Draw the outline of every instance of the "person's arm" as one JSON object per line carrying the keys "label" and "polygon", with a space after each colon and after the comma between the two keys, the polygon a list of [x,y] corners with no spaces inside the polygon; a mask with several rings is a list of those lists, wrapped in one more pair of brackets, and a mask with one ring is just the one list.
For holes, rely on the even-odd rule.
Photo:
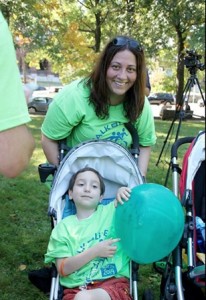
{"label": "person's arm", "polygon": [[145,95],[148,97],[151,91],[151,87],[149,75],[148,69],[146,69],[146,84],[145,91]]}
{"label": "person's arm", "polygon": [[151,147],[144,147],[140,146],[140,152],[138,160],[138,166],[140,171],[142,175],[142,176],[146,177],[147,171],[148,166],[150,157],[151,149]]}
{"label": "person's arm", "polygon": [[43,134],[42,135],[41,141],[43,150],[46,157],[49,163],[53,164],[57,166],[59,165],[59,160],[58,155],[59,157],[58,145],[58,141],[52,140],[48,138]]}
{"label": "person's arm", "polygon": [[31,134],[26,125],[22,125],[6,130],[0,132],[0,173],[5,176],[10,178],[18,176],[26,167],[28,164],[34,149],[35,145],[34,139]]}
{"label": "person's arm", "polygon": [[145,89],[145,95],[148,97],[150,93],[150,90],[147,86]]}
{"label": "person's arm", "polygon": [[58,272],[61,276],[65,276],[70,274],[78,270],[83,266],[89,262],[97,257],[112,257],[115,253],[117,249],[117,246],[113,245],[114,243],[119,242],[120,239],[108,239],[110,240],[105,240],[98,243],[92,247],[79,254],[65,258],[60,258],[56,259],[56,265]]}
{"label": "person's arm", "polygon": [[128,201],[129,197],[130,197],[131,189],[128,187],[120,187],[117,192],[116,199],[113,201],[115,201],[114,204],[116,208],[118,204],[118,203],[122,205],[123,203],[124,205],[124,201]]}

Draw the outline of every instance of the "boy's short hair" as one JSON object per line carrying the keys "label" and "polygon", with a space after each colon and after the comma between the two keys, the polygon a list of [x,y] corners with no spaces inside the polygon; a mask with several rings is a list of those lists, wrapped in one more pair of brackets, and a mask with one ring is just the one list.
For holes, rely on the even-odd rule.
{"label": "boy's short hair", "polygon": [[70,180],[68,189],[72,191],[77,177],[79,175],[77,174],[83,173],[87,171],[89,171],[94,172],[97,176],[100,182],[100,195],[103,195],[105,191],[105,186],[104,181],[102,177],[98,171],[94,169],[89,167],[87,167],[80,169],[80,170],[73,174]]}

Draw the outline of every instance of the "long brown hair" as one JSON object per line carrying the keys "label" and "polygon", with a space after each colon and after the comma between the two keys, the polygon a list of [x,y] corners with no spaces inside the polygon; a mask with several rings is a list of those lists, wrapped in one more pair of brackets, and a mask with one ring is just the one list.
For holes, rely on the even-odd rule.
{"label": "long brown hair", "polygon": [[[109,114],[109,107],[110,103],[108,86],[106,80],[106,74],[110,64],[114,56],[117,52],[123,51],[127,49],[133,53],[136,59],[137,69],[136,67],[137,77],[134,84],[127,92],[123,104],[126,117],[133,123],[141,113],[143,109],[145,97],[146,77],[146,72],[144,52],[142,48],[138,42],[133,39],[126,36],[118,36],[109,41],[100,55],[98,60],[93,70],[86,81],[86,85],[91,89],[89,102],[94,105],[95,111],[97,116],[101,118],[106,118]],[[123,43],[118,44],[117,40],[123,41]]]}

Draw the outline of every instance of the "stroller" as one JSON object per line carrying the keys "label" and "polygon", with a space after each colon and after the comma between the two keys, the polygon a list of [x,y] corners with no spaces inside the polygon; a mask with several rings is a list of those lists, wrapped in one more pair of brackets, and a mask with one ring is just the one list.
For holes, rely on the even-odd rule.
{"label": "stroller", "polygon": [[[40,178],[43,183],[49,174],[53,174],[54,178],[49,199],[49,208],[48,213],[51,218],[53,227],[64,217],[75,213],[74,209],[74,205],[68,198],[67,193],[69,180],[75,172],[84,167],[91,167],[98,170],[102,176],[104,180],[106,188],[105,197],[103,201],[105,205],[115,198],[117,189],[121,186],[125,186],[133,187],[144,183],[144,179],[141,174],[137,166],[137,162],[138,154],[133,150],[133,155],[126,149],[114,142],[106,140],[93,140],[82,143],[69,151],[64,157],[64,144],[60,148],[60,152],[62,159],[57,170],[51,165],[47,165],[43,164],[39,166]],[[62,299],[62,292],[63,290],[59,283],[59,276],[57,273],[55,266],[53,266],[51,287],[50,292],[50,300],[58,300]],[[138,300],[137,278],[138,264],[131,262],[130,273],[130,293],[134,300]],[[152,300],[153,298],[151,291],[149,289],[144,291],[143,299],[148,300]],[[134,147],[136,150],[138,147]]]}
{"label": "stroller", "polygon": [[[185,211],[185,229],[181,240],[179,244],[171,254],[167,257],[162,276],[160,292],[161,294],[161,300],[168,300],[173,299],[184,300],[200,300],[205,299],[205,224],[205,132],[200,132],[196,138],[192,137],[179,138],[173,145],[171,151],[171,159],[172,175],[173,191],[176,196],[180,198]],[[179,166],[178,151],[180,152],[180,147],[189,143],[191,143],[184,156],[181,169]]]}

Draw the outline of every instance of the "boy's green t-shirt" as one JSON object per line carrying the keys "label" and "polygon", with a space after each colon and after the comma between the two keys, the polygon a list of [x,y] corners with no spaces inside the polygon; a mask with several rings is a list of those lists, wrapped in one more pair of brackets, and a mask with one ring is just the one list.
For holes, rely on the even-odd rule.
{"label": "boy's green t-shirt", "polygon": [[[121,104],[109,107],[109,117],[104,119],[98,118],[95,113],[93,105],[89,101],[89,90],[81,80],[76,80],[64,88],[54,99],[50,106],[42,126],[42,132],[49,138],[55,140],[60,140],[66,138],[69,146],[72,147],[84,141],[95,139],[105,139],[116,142],[126,148],[131,148],[132,139],[130,134],[124,125],[128,120],[124,115],[123,105]],[[146,97],[143,111],[141,115],[134,124],[137,130],[139,138],[139,142],[141,146],[150,146],[156,143],[156,139],[154,121],[151,108],[148,100]]]}
{"label": "boy's green t-shirt", "polygon": [[[89,218],[79,221],[75,215],[67,217],[61,221],[57,225],[53,230],[50,239],[46,255],[45,256],[45,263],[55,262],[55,258],[62,258],[76,255],[82,252],[101,241],[106,239],[117,238],[114,225],[115,211],[114,202],[107,205],[99,205],[96,211]],[[121,243],[117,242],[117,250],[113,258],[108,258],[98,257],[88,263],[80,269],[66,277],[60,277],[60,281],[61,285],[70,288],[81,286],[95,280],[104,280],[113,277],[125,277],[129,278],[129,259],[122,249]]]}

